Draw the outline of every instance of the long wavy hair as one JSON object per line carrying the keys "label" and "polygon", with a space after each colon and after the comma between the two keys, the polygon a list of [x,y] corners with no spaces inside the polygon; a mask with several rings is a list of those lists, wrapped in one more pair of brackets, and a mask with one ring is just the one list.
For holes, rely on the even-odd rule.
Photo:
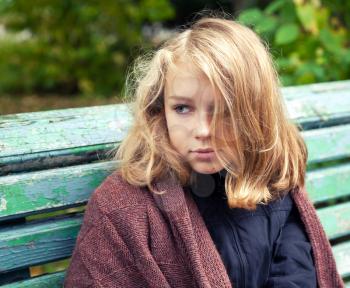
{"label": "long wavy hair", "polygon": [[167,73],[181,59],[185,59],[196,67],[207,77],[219,96],[215,98],[215,109],[211,123],[212,139],[212,147],[218,152],[218,159],[227,171],[225,185],[229,208],[237,207],[255,210],[257,204],[265,204],[292,189],[304,185],[307,154],[306,146],[301,136],[297,125],[290,121],[281,96],[279,79],[267,46],[251,29],[235,21],[214,16],[203,16],[187,27],[177,30],[174,36],[165,42],[155,51],[144,54],[137,59],[128,74],[126,85],[126,96],[125,101],[132,105],[133,124],[128,133],[117,149],[115,156],[120,174],[128,183],[138,186],[146,186],[154,193],[166,193],[166,191],[157,191],[153,186],[153,180],[175,178],[183,185],[188,185],[191,180],[191,167],[183,161],[181,156],[174,148],[169,140],[164,109],[164,90]]}

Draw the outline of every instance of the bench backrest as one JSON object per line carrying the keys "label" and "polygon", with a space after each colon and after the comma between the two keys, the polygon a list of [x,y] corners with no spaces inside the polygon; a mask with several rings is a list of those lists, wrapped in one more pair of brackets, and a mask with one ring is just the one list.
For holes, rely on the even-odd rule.
{"label": "bench backrest", "polygon": [[[84,207],[94,189],[118,166],[117,162],[111,161],[108,152],[117,146],[126,134],[132,122],[132,118],[127,105],[111,105],[8,115],[0,116],[0,287],[62,287],[64,271],[51,273],[36,277],[30,277],[29,267],[63,259],[70,258],[82,220]],[[308,147],[309,155],[307,177],[307,189],[314,203],[332,245],[339,271],[350,287],[350,117],[350,81],[332,82],[283,88],[282,93],[285,99],[290,118],[304,128],[302,133]],[[41,213],[54,212],[42,218]],[[79,208],[65,210],[74,207]]]}

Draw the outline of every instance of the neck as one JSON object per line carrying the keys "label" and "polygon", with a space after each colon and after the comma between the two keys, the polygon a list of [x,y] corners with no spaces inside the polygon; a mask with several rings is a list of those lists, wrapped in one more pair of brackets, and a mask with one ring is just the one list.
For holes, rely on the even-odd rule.
{"label": "neck", "polygon": [[207,197],[215,195],[225,195],[225,179],[227,172],[225,169],[224,169],[212,174],[203,174],[195,172],[194,171],[190,186],[191,189],[194,194],[200,197]]}

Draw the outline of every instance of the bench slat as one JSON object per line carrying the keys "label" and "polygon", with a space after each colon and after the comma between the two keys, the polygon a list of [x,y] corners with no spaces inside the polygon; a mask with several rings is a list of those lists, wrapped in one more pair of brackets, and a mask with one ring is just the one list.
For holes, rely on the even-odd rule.
{"label": "bench slat", "polygon": [[337,268],[339,272],[343,278],[348,277],[350,276],[350,241],[343,243],[333,246],[332,248],[335,258],[337,264]]}
{"label": "bench slat", "polygon": [[115,142],[119,142],[124,138],[131,120],[130,113],[127,105],[122,104],[89,107],[65,109],[38,112],[24,113],[0,116],[0,125],[2,137],[2,148],[0,153],[0,157],[31,154],[46,151],[52,151],[99,144]]}
{"label": "bench slat", "polygon": [[326,160],[334,160],[350,156],[350,124],[346,125],[342,125],[334,127],[310,130],[301,132],[305,141],[309,152],[308,163],[322,162]]}
{"label": "bench slat", "polygon": [[26,216],[28,215],[60,208],[86,203],[94,189],[115,169],[117,162],[116,161],[105,162],[59,168],[36,172],[0,177],[0,220]]}
{"label": "bench slat", "polygon": [[350,163],[348,164],[343,164],[332,167],[324,168],[311,171],[306,172],[306,186],[308,193],[310,197],[314,203],[336,199],[336,198],[350,195]]}
{"label": "bench slat", "polygon": [[18,268],[36,265],[69,257],[73,250],[76,241],[76,237],[80,229],[83,216],[80,214],[68,217],[57,217],[57,219],[52,219],[44,221],[40,221],[18,225],[14,227],[9,227],[0,229],[0,272],[11,271]]}
{"label": "bench slat", "polygon": [[5,175],[11,172],[18,172],[59,167],[89,162],[106,157],[104,154],[114,148],[125,136],[129,128],[131,121],[131,116],[128,105],[124,104],[118,104],[114,105],[109,105],[90,107],[66,109],[29,113],[0,116],[0,133],[2,136],[0,142],[0,175]]}
{"label": "bench slat", "polygon": [[[302,125],[304,129],[308,129],[311,127],[323,127],[327,124],[326,126],[340,124],[349,121],[350,103],[350,89],[344,93],[335,93],[337,92],[310,95],[306,95],[303,97],[297,99],[287,100],[286,103],[288,111],[294,121]],[[328,101],[331,97],[332,101]]]}
{"label": "bench slat", "polygon": [[350,86],[350,80],[340,80],[342,81],[337,81],[318,83],[301,85],[284,87],[282,90],[283,91],[283,95],[286,100],[293,100],[315,95],[315,96],[322,95],[332,96],[336,94],[341,94],[344,96],[349,96]]}
{"label": "bench slat", "polygon": [[2,288],[49,288],[47,287],[54,288],[62,288],[66,271],[63,272],[59,272],[31,278],[31,279],[18,282],[0,286]]}
{"label": "bench slat", "polygon": [[350,235],[350,202],[346,202],[348,203],[344,203],[324,208],[317,209],[317,213],[326,232],[328,238],[332,239],[346,235]]}
{"label": "bench slat", "polygon": [[[92,193],[106,177],[114,171],[118,165],[116,161],[110,161],[62,168],[57,168],[43,171],[26,173],[15,175],[0,177],[0,221],[8,219],[21,217],[33,214],[75,206],[86,203]],[[313,202],[318,202],[343,196],[350,195],[350,164],[344,164],[334,167],[315,170],[307,173],[306,184],[307,190]],[[331,196],[329,191],[334,191]]]}

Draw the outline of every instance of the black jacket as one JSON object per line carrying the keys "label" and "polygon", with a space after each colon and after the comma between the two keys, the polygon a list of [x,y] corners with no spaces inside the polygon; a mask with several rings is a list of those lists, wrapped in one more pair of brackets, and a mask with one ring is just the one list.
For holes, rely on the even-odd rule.
{"label": "black jacket", "polygon": [[267,205],[259,205],[255,211],[250,211],[238,208],[232,209],[228,208],[224,187],[225,171],[221,170],[217,173],[208,175],[197,174],[198,182],[187,187],[192,193],[194,199],[205,222],[209,232],[221,256],[231,281],[235,288],[252,287],[306,287],[310,288],[317,287],[315,270],[311,247],[297,210],[289,194],[282,199],[272,202]]}

